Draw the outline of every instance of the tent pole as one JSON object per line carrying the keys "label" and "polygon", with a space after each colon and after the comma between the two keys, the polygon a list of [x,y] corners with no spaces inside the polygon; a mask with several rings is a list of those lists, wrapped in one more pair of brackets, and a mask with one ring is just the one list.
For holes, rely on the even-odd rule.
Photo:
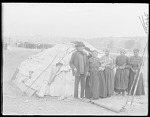
{"label": "tent pole", "polygon": [[[122,108],[123,110],[129,101],[129,96],[131,93],[131,91],[133,87],[133,85],[138,74],[138,77],[134,91],[131,102],[130,106],[131,105],[132,105],[134,98],[136,89],[137,89],[138,82],[140,77],[141,69],[143,62],[143,58],[146,48],[148,44],[148,40],[147,42],[144,49],[142,57],[142,62],[139,69],[139,75],[138,72],[136,74],[134,78],[134,80],[131,88],[129,93],[128,98],[125,104]],[[144,18],[142,23],[142,21],[140,17],[139,15],[139,18],[142,25],[147,37],[148,37],[148,32],[146,31],[146,27],[144,23]],[[148,27],[149,29],[149,24]],[[143,18],[143,17],[142,16],[142,18]]]}
{"label": "tent pole", "polygon": [[140,78],[141,70],[143,62],[143,58],[147,45],[146,43],[146,45],[143,52],[142,58],[142,62],[139,69],[139,75],[137,72],[138,76],[137,81],[135,87],[134,92],[132,97],[131,104],[132,105],[134,99],[135,93],[136,92],[138,83]]}
{"label": "tent pole", "polygon": [[[45,71],[46,70],[50,67],[48,66],[52,66],[51,65],[55,59],[58,55],[58,53],[53,59],[52,61],[46,68],[43,72],[41,72],[35,81],[31,82],[33,83],[29,86],[27,87],[31,87],[36,80],[41,76]],[[25,90],[24,93],[29,89],[29,88]]]}
{"label": "tent pole", "polygon": [[[53,76],[52,77],[50,84],[54,81],[54,79],[57,75],[57,74],[62,66],[60,66],[55,72]],[[67,51],[65,55],[60,59],[58,63],[68,54],[69,54],[74,51],[74,50],[68,53],[67,53],[69,49],[69,48],[65,51]]]}

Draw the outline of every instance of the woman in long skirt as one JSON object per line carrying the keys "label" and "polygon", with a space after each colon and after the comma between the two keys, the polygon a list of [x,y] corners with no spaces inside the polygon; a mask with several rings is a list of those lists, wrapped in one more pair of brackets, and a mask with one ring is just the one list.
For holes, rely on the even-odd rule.
{"label": "woman in long skirt", "polygon": [[91,97],[92,99],[92,94],[90,85],[91,81],[91,80],[90,76],[87,76],[86,79],[85,92],[85,97],[90,99]]}
{"label": "woman in long skirt", "polygon": [[[138,49],[134,49],[133,52],[134,52],[134,56],[131,56],[130,58],[130,62],[129,60],[131,68],[130,69],[129,79],[128,92],[130,92],[131,89],[131,93],[132,96],[135,88],[136,82],[138,78],[138,75],[139,77],[139,79],[137,87],[135,94],[136,95],[145,95],[144,85],[143,76],[142,72],[139,74],[140,65],[142,64],[142,58],[138,55],[139,51]],[[135,77],[135,76],[137,72],[137,76]],[[133,86],[132,90],[131,88],[133,84]],[[135,82],[134,83],[134,78],[135,78]]]}
{"label": "woman in long skirt", "polygon": [[128,86],[129,72],[128,66],[129,64],[129,58],[126,56],[125,55],[126,51],[122,49],[120,52],[121,55],[117,56],[116,59],[116,72],[115,77],[114,81],[115,80],[114,84],[114,88],[115,92],[119,94],[122,93],[124,96],[126,89],[127,91]]}
{"label": "woman in long skirt", "polygon": [[[85,91],[85,97],[90,99],[91,97],[92,99],[92,94],[90,85],[91,81],[90,76],[89,74],[86,78]],[[89,52],[88,59],[92,57],[92,54],[90,53]],[[88,51],[89,51],[89,50],[88,49]]]}
{"label": "woman in long skirt", "polygon": [[99,88],[100,90],[99,85],[100,87],[99,82],[99,71],[98,70],[100,66],[99,58],[96,56],[98,56],[98,52],[97,51],[93,51],[92,53],[92,57],[90,58],[89,59],[90,76],[90,82],[89,86],[90,84],[90,89],[92,94],[92,98],[94,99],[98,99],[99,97]]}
{"label": "woman in long skirt", "polygon": [[107,88],[106,79],[104,75],[104,67],[100,66],[102,67],[99,67],[99,86],[100,84],[99,89],[99,94],[100,98],[104,98],[107,97]]}
{"label": "woman in long skirt", "polygon": [[109,54],[109,50],[107,48],[105,51],[105,55],[101,57],[102,66],[104,66],[105,67],[104,72],[104,76],[106,79],[107,92],[107,96],[109,97],[114,94],[114,61],[113,56],[112,58]]}

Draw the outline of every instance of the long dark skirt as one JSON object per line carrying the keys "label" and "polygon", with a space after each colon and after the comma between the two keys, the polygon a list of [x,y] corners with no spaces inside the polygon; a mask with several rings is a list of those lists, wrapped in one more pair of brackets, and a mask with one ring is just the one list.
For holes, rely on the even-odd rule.
{"label": "long dark skirt", "polygon": [[[139,71],[137,77],[135,79],[134,85],[133,82],[134,80],[134,76],[135,78],[136,73],[135,73],[131,70],[130,69],[129,79],[128,92],[130,91],[131,90],[131,94],[132,96],[133,94],[138,77],[139,73]],[[139,80],[135,94],[136,95],[145,95],[144,84],[143,78],[143,74],[141,72],[140,74],[139,78],[140,76]],[[132,85],[132,83],[133,85],[132,91],[131,89]]]}
{"label": "long dark skirt", "polygon": [[104,73],[106,79],[107,93],[108,98],[109,97],[114,94],[114,71],[113,70],[109,68],[105,68]]}
{"label": "long dark skirt", "polygon": [[92,94],[91,87],[90,88],[91,81],[90,76],[87,76],[86,79],[85,94],[85,97],[88,98],[92,98]]}
{"label": "long dark skirt", "polygon": [[114,86],[115,92],[118,92],[120,90],[125,90],[123,91],[127,90],[128,86],[129,73],[129,69],[117,69],[116,72],[114,80]]}
{"label": "long dark skirt", "polygon": [[99,95],[102,99],[103,98],[107,97],[107,90],[106,79],[104,75],[104,71],[100,71],[99,74],[99,86],[100,84],[99,89]]}
{"label": "long dark skirt", "polygon": [[93,69],[90,70],[91,84],[92,98],[94,99],[98,99],[99,97],[99,72],[93,68]]}

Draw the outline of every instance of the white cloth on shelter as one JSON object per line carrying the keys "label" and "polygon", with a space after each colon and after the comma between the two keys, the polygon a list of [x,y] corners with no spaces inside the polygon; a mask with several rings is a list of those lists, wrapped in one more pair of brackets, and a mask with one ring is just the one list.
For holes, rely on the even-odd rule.
{"label": "white cloth on shelter", "polygon": [[[57,44],[51,48],[43,51],[39,53],[28,58],[28,59],[21,63],[19,67],[18,68],[18,72],[16,75],[16,79],[13,80],[13,83],[22,91],[28,95],[31,96],[34,94],[36,94],[40,97],[44,97],[46,95],[54,96],[63,97],[73,96],[74,92],[74,81],[75,79],[72,73],[71,69],[69,65],[69,62],[71,58],[72,53],[76,50],[74,44],[70,43],[66,43],[62,44]],[[94,47],[87,43],[85,43],[86,46],[93,50],[97,50]],[[61,66],[57,66],[57,62],[58,64],[59,62],[64,64]],[[80,94],[80,87],[79,89],[79,96]],[[100,56],[102,55],[100,54],[99,54]],[[57,72],[58,70],[58,74]]]}

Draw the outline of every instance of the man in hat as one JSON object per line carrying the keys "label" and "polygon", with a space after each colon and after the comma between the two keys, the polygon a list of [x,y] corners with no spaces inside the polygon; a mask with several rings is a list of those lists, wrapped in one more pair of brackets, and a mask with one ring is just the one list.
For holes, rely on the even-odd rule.
{"label": "man in hat", "polygon": [[125,49],[121,49],[120,51],[120,55],[116,57],[115,64],[116,62],[116,72],[114,80],[114,89],[116,93],[124,95],[125,93],[125,91],[127,91],[128,86],[129,70],[128,66],[129,64],[129,58],[124,54],[126,53]]}
{"label": "man in hat", "polygon": [[[139,74],[140,66],[143,65],[142,57],[137,54],[139,54],[139,50],[137,49],[135,49],[133,50],[134,56],[131,56],[129,61],[131,68],[130,66],[130,70],[129,74],[130,72],[129,79],[128,92],[130,92],[130,90],[131,90],[131,94],[132,96],[135,88],[135,86],[139,75],[139,79],[135,94],[136,95],[145,95],[144,84],[143,78],[143,74],[142,72],[140,73]],[[133,86],[132,90],[131,88],[133,84]],[[136,73],[137,75],[135,78]],[[135,83],[134,81],[135,79]]]}
{"label": "man in hat", "polygon": [[85,45],[81,42],[78,42],[78,44],[76,46],[77,51],[76,51],[73,53],[69,64],[72,69],[73,75],[74,76],[75,76],[74,92],[74,98],[78,98],[78,87],[80,80],[81,82],[81,93],[80,97],[83,99],[84,98],[85,88],[85,79],[89,72],[89,64],[87,55],[83,50],[85,49]]}

